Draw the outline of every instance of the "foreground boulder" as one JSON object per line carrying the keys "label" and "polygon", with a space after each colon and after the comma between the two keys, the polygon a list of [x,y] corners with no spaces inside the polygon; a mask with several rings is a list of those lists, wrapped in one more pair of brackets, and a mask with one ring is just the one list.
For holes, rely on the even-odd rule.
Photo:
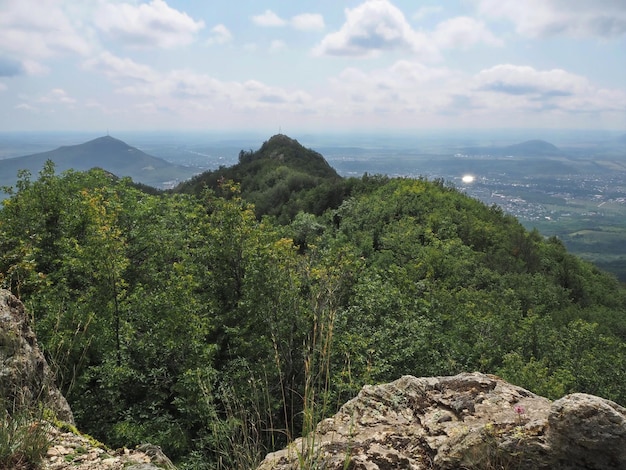
{"label": "foreground boulder", "polygon": [[477,469],[481,468],[550,469],[609,469],[626,468],[626,409],[608,400],[586,394],[572,394],[554,402],[490,375],[466,373],[448,377],[420,378],[405,376],[389,384],[364,387],[357,397],[346,403],[336,415],[319,423],[314,433],[297,440],[283,450],[267,455],[258,470],[300,469],[303,462],[312,468],[364,470],[389,469]]}
{"label": "foreground boulder", "polygon": [[35,334],[30,326],[23,304],[7,290],[0,289],[0,397],[8,409],[15,410],[22,408],[28,409],[40,403],[47,409],[53,412],[59,420],[73,424],[74,420],[71,410],[66,400],[55,384],[54,376],[47,363],[38,345]]}

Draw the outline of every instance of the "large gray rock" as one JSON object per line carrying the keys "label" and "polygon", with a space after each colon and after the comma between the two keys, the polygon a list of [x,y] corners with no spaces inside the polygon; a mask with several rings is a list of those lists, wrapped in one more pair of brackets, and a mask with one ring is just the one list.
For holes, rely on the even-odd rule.
{"label": "large gray rock", "polygon": [[74,423],[72,412],[66,400],[55,385],[54,376],[38,346],[37,340],[28,320],[23,304],[7,290],[0,289],[0,403],[4,402],[5,406],[12,410],[31,407],[42,403],[49,410],[55,413],[57,418],[70,424]]}
{"label": "large gray rock", "polygon": [[336,415],[319,423],[314,433],[297,440],[283,450],[267,455],[258,470],[297,470],[305,463],[312,468],[351,470],[512,468],[521,469],[607,469],[626,468],[626,410],[613,402],[589,395],[577,394],[567,396],[553,403],[522,388],[514,386],[494,376],[474,373],[447,377],[421,378],[406,376],[388,384],[364,387],[357,397],[345,404]]}

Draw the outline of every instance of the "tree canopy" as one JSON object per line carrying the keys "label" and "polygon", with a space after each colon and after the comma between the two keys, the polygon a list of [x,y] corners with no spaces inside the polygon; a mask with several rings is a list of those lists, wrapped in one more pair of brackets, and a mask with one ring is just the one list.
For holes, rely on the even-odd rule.
{"label": "tree canopy", "polygon": [[267,141],[259,152],[242,153],[238,166],[208,174],[173,193],[148,193],[127,179],[114,180],[101,170],[56,174],[49,162],[35,181],[25,172],[0,212],[0,284],[17,294],[32,312],[38,338],[74,411],[79,427],[110,445],[158,444],[185,468],[250,468],[268,451],[301,434],[356,393],[364,384],[390,381],[406,373],[419,376],[475,371],[493,373],[552,399],[573,391],[597,394],[626,405],[626,290],[616,279],[568,253],[561,241],[528,231],[497,207],[488,207],[440,181],[369,176],[343,180],[316,158],[299,170],[289,166],[291,140],[281,138]]}

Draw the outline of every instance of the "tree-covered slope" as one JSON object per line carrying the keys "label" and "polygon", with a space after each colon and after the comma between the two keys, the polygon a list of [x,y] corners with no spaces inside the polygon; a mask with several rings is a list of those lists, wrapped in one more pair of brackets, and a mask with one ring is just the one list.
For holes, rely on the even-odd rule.
{"label": "tree-covered slope", "polygon": [[279,134],[270,138],[256,151],[240,151],[239,162],[231,167],[221,167],[217,170],[205,172],[179,185],[174,191],[178,193],[187,193],[199,195],[206,187],[219,192],[221,182],[231,180],[239,184],[243,198],[255,205],[255,211],[258,217],[265,215],[277,216],[282,222],[289,222],[301,210],[319,215],[328,207],[336,207],[343,199],[343,186],[340,182],[341,178],[320,153],[304,147],[295,140],[283,134]]}
{"label": "tree-covered slope", "polygon": [[[561,241],[525,230],[513,217],[468,197],[439,181],[371,176],[336,182],[342,196],[319,215],[301,210],[292,217],[259,217],[242,188],[228,179],[255,162],[252,153],[234,170],[223,169],[217,189],[192,194],[178,193],[146,194],[126,180],[113,180],[101,171],[56,173],[48,165],[35,182],[23,178],[0,212],[0,284],[20,297],[33,314],[39,341],[54,368],[80,428],[112,446],[152,442],[188,468],[253,468],[268,450],[279,448],[353,396],[363,384],[392,381],[402,375],[433,376],[475,371],[497,374],[511,382],[554,399],[572,391],[593,393],[626,405],[626,290],[613,278],[568,253]],[[271,138],[261,158],[268,170],[254,173],[261,181],[280,167],[269,163],[289,160],[285,149],[274,152]],[[323,187],[328,178],[313,174],[307,176]]]}

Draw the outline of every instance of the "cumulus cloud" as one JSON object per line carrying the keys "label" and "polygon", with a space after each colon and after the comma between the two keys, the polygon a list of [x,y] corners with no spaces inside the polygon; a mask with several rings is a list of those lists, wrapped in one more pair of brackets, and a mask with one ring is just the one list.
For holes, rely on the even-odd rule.
{"label": "cumulus cloud", "polygon": [[18,110],[22,110],[30,112],[38,112],[38,108],[35,107],[27,103],[21,103],[17,105],[14,108]]}
{"label": "cumulus cloud", "polygon": [[295,16],[291,18],[291,25],[296,29],[304,31],[313,31],[322,30],[325,28],[325,24],[323,16],[319,14],[308,13],[304,13]]}
{"label": "cumulus cloud", "polygon": [[274,12],[268,9],[262,14],[256,15],[252,17],[252,20],[256,25],[266,27],[278,27],[286,25],[286,21],[281,18]]}
{"label": "cumulus cloud", "polygon": [[143,82],[149,82],[155,79],[157,75],[153,69],[145,65],[134,62],[132,59],[118,57],[107,51],[100,53],[97,57],[86,60],[83,64],[84,69],[102,74],[112,80],[118,82],[127,80]]}
{"label": "cumulus cloud", "polygon": [[439,54],[425,34],[414,30],[406,20],[404,13],[387,0],[367,0],[366,2],[353,9],[345,9],[346,21],[339,31],[327,35],[314,50],[315,55],[325,55],[366,57],[375,55],[381,51],[403,49],[434,58]]}
{"label": "cumulus cloud", "polygon": [[437,113],[448,102],[450,90],[455,89],[456,78],[454,72],[442,67],[431,67],[415,61],[400,60],[388,67],[366,71],[351,67],[346,69],[330,81],[331,89],[334,95],[336,112],[351,115],[362,113],[375,115],[382,112],[392,113],[403,118],[417,114]]}
{"label": "cumulus cloud", "polygon": [[211,29],[211,36],[208,40],[207,43],[211,45],[214,44],[225,44],[231,41],[233,37],[231,32],[224,24],[219,24]]}
{"label": "cumulus cloud", "polygon": [[505,110],[516,113],[523,112],[548,113],[572,116],[578,114],[621,113],[626,109],[626,93],[622,90],[600,88],[594,85],[586,78],[560,69],[546,70],[538,70],[532,67],[507,64],[501,64],[479,72],[474,78],[472,92],[475,99],[483,103],[485,107],[491,110]]}
{"label": "cumulus cloud", "polygon": [[483,43],[492,46],[503,46],[504,44],[502,40],[498,38],[486,28],[485,24],[473,18],[467,17],[456,17],[444,21],[438,24],[432,36],[436,44],[443,48],[457,48],[466,49],[479,43]]}
{"label": "cumulus cloud", "polygon": [[49,92],[44,95],[40,96],[36,101],[40,103],[45,103],[49,104],[54,103],[59,103],[68,105],[72,105],[76,103],[76,99],[72,98],[66,91],[60,88],[55,88]]}
{"label": "cumulus cloud", "polygon": [[626,35],[626,2],[619,0],[526,0],[522,3],[518,0],[473,0],[477,6],[479,13],[488,18],[507,20],[514,23],[517,33],[532,37],[541,37],[557,35],[566,35],[578,37],[591,36],[611,38]]}
{"label": "cumulus cloud", "polygon": [[269,47],[270,52],[278,52],[286,48],[286,45],[284,41],[280,40],[273,40],[270,45],[270,49]]}
{"label": "cumulus cloud", "polygon": [[354,67],[347,68],[329,81],[328,94],[333,100],[331,104],[324,104],[329,113],[337,117],[356,119],[360,116],[368,116],[370,120],[385,114],[394,117],[396,122],[451,125],[451,123],[481,123],[485,125],[500,125],[504,123],[521,122],[538,124],[552,120],[575,116],[601,116],[605,113],[622,115],[626,105],[626,93],[622,90],[596,87],[586,78],[560,69],[540,70],[523,65],[503,64],[485,69],[474,75],[445,67],[434,67],[414,60],[400,60],[388,67],[365,71]]}
{"label": "cumulus cloud", "polygon": [[490,91],[510,95],[522,95],[549,98],[549,97],[568,96],[584,93],[589,90],[590,86],[586,78],[558,69],[540,71],[528,66],[520,66],[509,64],[501,64],[482,71],[476,75],[477,86],[479,90]]}
{"label": "cumulus cloud", "polygon": [[[188,69],[178,69],[163,73],[127,58],[120,58],[106,51],[94,59],[86,60],[82,67],[103,74],[116,85],[115,93],[126,96],[127,103],[135,102],[140,109],[149,110],[159,115],[161,111],[149,103],[158,102],[161,109],[175,110],[184,114],[190,110],[213,109],[218,106],[231,110],[256,109],[275,107],[298,110],[312,101],[311,95],[299,90],[290,91],[283,88],[270,86],[259,81],[251,80],[243,82],[237,81],[223,81],[206,74],[200,74]],[[63,97],[60,91],[49,96]]]}
{"label": "cumulus cloud", "polygon": [[33,3],[20,0],[7,0],[2,2],[2,12],[0,16],[0,53],[3,57],[0,64],[0,75],[5,74],[19,75],[24,73],[29,75],[46,73],[48,69],[42,64],[43,60],[65,55],[87,55],[91,48],[87,37],[80,29],[80,21],[72,22],[59,3],[48,1],[37,2],[36,8]]}
{"label": "cumulus cloud", "polygon": [[136,5],[128,3],[105,3],[101,5],[95,17],[95,26],[112,38],[132,47],[151,47],[174,48],[192,43],[197,32],[204,28],[203,20],[196,21],[186,13],[169,7],[164,0],[153,0],[149,3]]}
{"label": "cumulus cloud", "polygon": [[295,29],[303,31],[312,31],[323,30],[325,26],[323,15],[312,13],[304,13],[293,16],[291,19],[287,20],[283,19],[271,10],[267,10],[263,13],[252,17],[252,20],[256,25],[264,27],[281,27],[289,25]]}

